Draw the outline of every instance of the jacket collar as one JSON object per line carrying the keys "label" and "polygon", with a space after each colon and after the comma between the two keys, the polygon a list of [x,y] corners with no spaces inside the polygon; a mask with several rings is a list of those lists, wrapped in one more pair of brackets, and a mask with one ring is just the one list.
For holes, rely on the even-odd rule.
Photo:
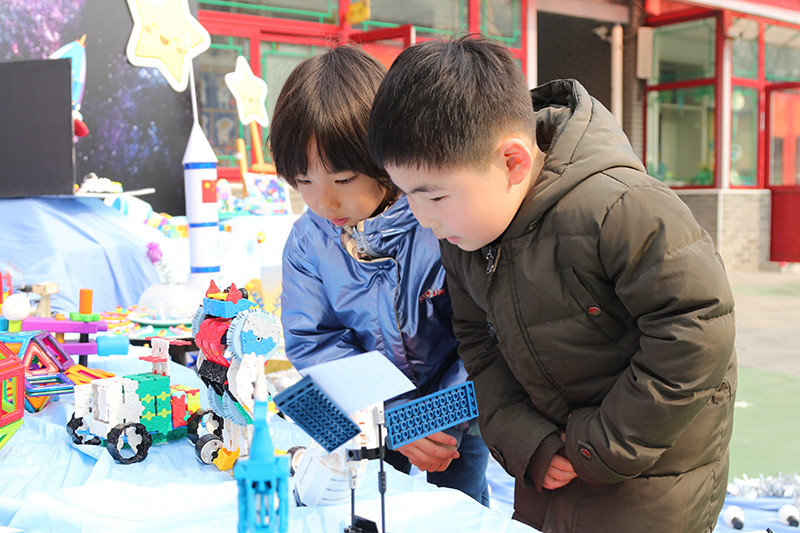
{"label": "jacket collar", "polygon": [[544,165],[531,191],[521,205],[515,217],[502,236],[503,240],[518,237],[530,230],[541,217],[566,194],[590,176],[615,167],[628,167],[644,172],[644,167],[633,151],[627,137],[609,111],[588,93],[582,85],[574,80],[554,80],[531,91],[531,97],[536,116],[536,134],[538,147],[545,153]]}
{"label": "jacket collar", "polygon": [[[406,235],[408,230],[417,223],[408,205],[408,201],[405,195],[400,195],[396,201],[383,212],[373,217],[361,221],[354,229],[360,232],[373,250],[384,255],[390,255],[397,243],[397,238]],[[334,225],[328,220],[308,210],[307,214],[314,223],[328,236],[340,243],[343,229]]]}

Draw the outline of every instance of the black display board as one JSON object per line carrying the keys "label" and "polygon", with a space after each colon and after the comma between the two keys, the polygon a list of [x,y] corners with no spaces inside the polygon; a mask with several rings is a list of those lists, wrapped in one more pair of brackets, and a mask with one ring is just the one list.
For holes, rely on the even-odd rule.
{"label": "black display board", "polygon": [[74,153],[73,148],[70,59],[34,60],[0,63],[0,197],[17,197],[62,194],[73,194],[75,179]]}
{"label": "black display board", "polygon": [[[79,185],[90,172],[122,184],[126,191],[153,187],[157,193],[141,197],[157,211],[179,216],[185,213],[185,201],[182,160],[193,122],[190,92],[176,93],[156,69],[135,67],[128,62],[125,50],[134,24],[125,0],[0,0],[0,63],[12,63],[28,60],[44,60],[59,48],[86,35],[86,83],[80,110],[90,134],[74,141],[75,179]],[[15,129],[4,119],[0,119],[3,138]],[[16,106],[17,102],[0,99],[0,108]],[[197,16],[197,0],[189,0],[190,10]],[[72,135],[66,135],[64,142],[73,143]],[[0,172],[5,178],[5,169],[0,166]]]}

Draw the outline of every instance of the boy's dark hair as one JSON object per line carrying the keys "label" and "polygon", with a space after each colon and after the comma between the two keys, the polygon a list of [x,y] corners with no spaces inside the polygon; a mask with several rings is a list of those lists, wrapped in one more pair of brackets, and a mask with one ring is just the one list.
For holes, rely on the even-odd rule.
{"label": "boy's dark hair", "polygon": [[446,41],[428,41],[404,50],[396,59],[382,83],[373,103],[368,132],[370,155],[378,165],[423,168],[438,170],[467,167],[483,170],[490,162],[494,145],[499,136],[508,133],[525,133],[535,140],[535,117],[526,80],[514,57],[503,45],[488,39],[470,36],[464,36]]}
{"label": "boy's dark hair", "polygon": [[376,179],[384,188],[395,189],[385,171],[370,160],[367,142],[367,125],[374,95],[386,71],[384,66],[359,48],[352,46],[339,46],[304,61],[290,74],[279,95],[270,126],[268,145],[278,174],[293,187],[297,186],[296,178],[307,174],[309,165],[307,152],[313,141],[316,145],[316,151],[322,165],[331,173],[354,171]]}

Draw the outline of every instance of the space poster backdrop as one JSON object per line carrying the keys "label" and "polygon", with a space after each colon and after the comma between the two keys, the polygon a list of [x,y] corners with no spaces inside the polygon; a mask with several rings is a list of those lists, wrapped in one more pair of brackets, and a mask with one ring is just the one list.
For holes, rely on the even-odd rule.
{"label": "space poster backdrop", "polygon": [[[80,111],[89,130],[89,135],[77,140],[75,146],[76,183],[80,184],[86,174],[93,172],[99,176],[120,182],[126,191],[152,187],[156,189],[156,194],[141,197],[157,211],[175,215],[185,214],[185,201],[182,160],[193,121],[189,88],[180,94],[172,89],[162,74],[154,68],[135,67],[128,62],[125,51],[134,23],[124,0],[3,0],[0,4],[0,62],[46,58],[61,47],[86,35],[86,82]],[[190,0],[190,9],[196,17],[197,2]],[[0,102],[0,105],[13,105],[13,102]]]}

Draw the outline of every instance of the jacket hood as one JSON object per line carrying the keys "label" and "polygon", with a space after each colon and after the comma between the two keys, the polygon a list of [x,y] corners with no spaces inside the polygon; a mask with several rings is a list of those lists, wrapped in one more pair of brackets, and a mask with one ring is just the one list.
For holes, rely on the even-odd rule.
{"label": "jacket hood", "polygon": [[627,137],[618,124],[615,117],[576,80],[565,79],[552,81],[530,91],[536,118],[536,139],[538,146],[545,154],[544,165],[531,192],[523,202],[516,216],[503,236],[512,239],[521,235],[551,207],[581,182],[593,175],[615,167],[626,167],[645,172],[644,166],[634,152]]}
{"label": "jacket hood", "polygon": [[[398,244],[398,240],[403,239],[409,228],[417,223],[409,207],[406,195],[400,195],[397,200],[384,211],[377,215],[359,222],[353,229],[363,234],[371,249],[382,256],[391,256]],[[339,242],[344,228],[335,226],[327,219],[307,210],[306,214],[313,223],[321,229],[322,233]]]}

